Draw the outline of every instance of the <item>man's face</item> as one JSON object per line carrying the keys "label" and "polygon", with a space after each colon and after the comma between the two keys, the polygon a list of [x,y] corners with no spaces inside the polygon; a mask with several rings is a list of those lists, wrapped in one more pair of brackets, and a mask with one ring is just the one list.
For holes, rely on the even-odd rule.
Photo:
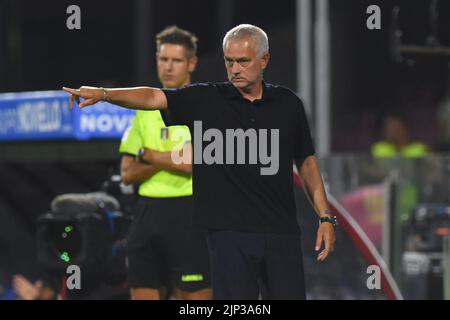
{"label": "man's face", "polygon": [[254,40],[250,39],[244,39],[240,40],[228,40],[224,49],[224,54],[225,64],[229,81],[237,88],[244,90],[250,89],[256,84],[262,80],[262,74],[268,63],[269,59],[269,55],[268,53],[260,57],[258,57]]}
{"label": "man's face", "polygon": [[194,70],[196,65],[197,59],[196,57],[188,58],[187,50],[184,46],[176,44],[162,44],[159,49],[156,55],[157,57],[157,61],[158,77],[164,88],[179,88],[189,84],[191,74]]}
{"label": "man's face", "polygon": [[384,135],[387,140],[395,144],[400,144],[404,142],[405,141],[409,140],[409,134],[407,126],[400,120],[395,117],[390,116],[386,119],[384,123]]}

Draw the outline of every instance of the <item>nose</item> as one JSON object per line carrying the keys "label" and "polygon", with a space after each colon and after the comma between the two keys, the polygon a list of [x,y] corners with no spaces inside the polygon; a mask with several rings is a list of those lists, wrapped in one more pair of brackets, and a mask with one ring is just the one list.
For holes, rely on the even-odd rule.
{"label": "nose", "polygon": [[165,69],[168,71],[172,70],[173,66],[173,61],[169,60],[170,61],[167,61],[165,65]]}
{"label": "nose", "polygon": [[240,66],[239,63],[235,62],[233,62],[231,68],[231,73],[235,74],[239,74],[240,70]]}

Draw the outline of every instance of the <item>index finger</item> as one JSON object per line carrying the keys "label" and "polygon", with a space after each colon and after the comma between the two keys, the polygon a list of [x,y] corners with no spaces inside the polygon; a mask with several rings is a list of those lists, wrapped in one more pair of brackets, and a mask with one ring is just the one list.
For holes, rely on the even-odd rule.
{"label": "index finger", "polygon": [[63,90],[67,92],[75,95],[79,95],[80,93],[81,92],[77,89],[68,88],[66,87],[62,87]]}

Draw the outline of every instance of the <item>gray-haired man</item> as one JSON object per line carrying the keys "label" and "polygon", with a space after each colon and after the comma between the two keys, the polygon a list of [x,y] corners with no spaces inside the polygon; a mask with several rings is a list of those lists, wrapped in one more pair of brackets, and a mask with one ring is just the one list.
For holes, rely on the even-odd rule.
{"label": "gray-haired man", "polygon": [[[82,87],[78,90],[63,88],[71,94],[71,106],[74,100],[86,99],[78,105],[82,107],[104,100],[129,108],[166,110],[169,124],[184,124],[189,127],[193,136],[194,158],[193,176],[194,184],[194,222],[208,229],[208,242],[210,253],[213,294],[215,299],[257,299],[261,292],[263,299],[305,299],[302,255],[300,241],[300,230],[297,223],[293,191],[292,162],[296,161],[307,194],[321,221],[317,233],[316,252],[324,242],[326,248],[318,254],[318,261],[324,260],[332,250],[335,240],[334,226],[336,221],[330,215],[329,207],[311,139],[307,121],[301,100],[287,88],[271,85],[263,81],[263,72],[269,63],[268,40],[264,31],[254,25],[240,25],[228,31],[223,42],[224,59],[229,81],[225,83],[199,84],[180,89],[169,90],[144,87],[127,89],[110,89]],[[238,131],[248,136],[257,131],[256,144],[246,143],[245,150],[247,156],[243,164],[239,154],[223,147],[223,140],[231,130]],[[267,163],[260,158],[255,162],[253,153],[261,149],[278,153],[279,166],[275,172],[261,174]],[[225,153],[225,159],[238,161],[223,161],[213,156],[218,153]],[[274,139],[262,139],[269,132]],[[216,135],[218,129],[223,135]],[[193,128],[201,128],[201,133]]]}

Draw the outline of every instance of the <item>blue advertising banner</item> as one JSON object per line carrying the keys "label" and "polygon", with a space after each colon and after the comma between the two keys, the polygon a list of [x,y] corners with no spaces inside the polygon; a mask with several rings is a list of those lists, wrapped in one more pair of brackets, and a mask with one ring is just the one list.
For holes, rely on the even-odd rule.
{"label": "blue advertising banner", "polygon": [[29,92],[0,94],[0,141],[31,140],[73,139],[84,140],[101,138],[114,139],[120,139],[135,115],[135,111],[122,108],[106,102],[100,102],[95,105],[81,110],[75,107],[72,111],[69,106],[69,94],[62,91],[44,91],[40,92]]}

